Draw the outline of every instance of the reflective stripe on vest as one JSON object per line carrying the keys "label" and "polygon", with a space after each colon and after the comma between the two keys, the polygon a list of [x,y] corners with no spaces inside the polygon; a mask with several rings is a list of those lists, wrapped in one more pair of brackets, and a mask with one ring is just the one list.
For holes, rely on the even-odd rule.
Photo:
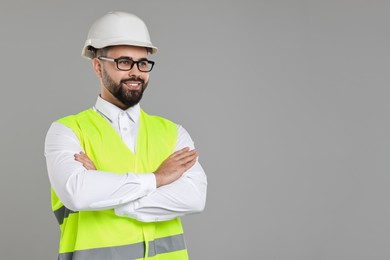
{"label": "reflective stripe on vest", "polygon": [[[113,209],[94,211],[73,211],[66,208],[52,188],[52,208],[61,229],[61,238],[59,252],[59,260],[84,260],[129,259],[142,258],[146,255],[154,259],[163,259],[176,260],[189,259],[184,241],[182,226],[179,218],[167,221],[146,223],[125,217],[116,216]],[[93,162],[98,170],[122,174],[129,172],[142,174],[155,171],[159,166],[174,150],[177,138],[177,126],[168,120],[147,114],[141,110],[136,149],[136,153],[131,152],[114,129],[103,117],[93,110],[89,109],[76,115],[63,118],[57,121],[70,128],[77,136],[83,149]]]}
{"label": "reflective stripe on vest", "polygon": [[[59,255],[59,260],[105,260],[109,259],[112,260],[133,259],[142,258],[145,253],[145,244],[143,243],[130,244],[132,245],[111,247],[107,248],[101,248],[77,251],[69,253],[64,253]],[[173,252],[186,249],[184,237],[182,234],[173,236],[156,239],[149,242],[149,252],[148,257],[152,257],[158,254]]]}

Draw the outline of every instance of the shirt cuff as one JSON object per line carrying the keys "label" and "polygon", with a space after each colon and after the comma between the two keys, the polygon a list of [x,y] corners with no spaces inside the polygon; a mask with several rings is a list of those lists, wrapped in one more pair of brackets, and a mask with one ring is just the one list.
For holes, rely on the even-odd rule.
{"label": "shirt cuff", "polygon": [[137,174],[138,177],[141,185],[141,187],[143,187],[146,195],[156,190],[156,179],[155,174],[151,173],[146,173],[148,174]]}

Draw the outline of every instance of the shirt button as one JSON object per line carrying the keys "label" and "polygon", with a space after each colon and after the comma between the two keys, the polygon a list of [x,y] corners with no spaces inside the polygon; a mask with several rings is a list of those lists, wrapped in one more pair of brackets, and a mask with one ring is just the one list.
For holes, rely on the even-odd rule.
{"label": "shirt button", "polygon": [[127,131],[127,128],[122,129],[125,131]]}

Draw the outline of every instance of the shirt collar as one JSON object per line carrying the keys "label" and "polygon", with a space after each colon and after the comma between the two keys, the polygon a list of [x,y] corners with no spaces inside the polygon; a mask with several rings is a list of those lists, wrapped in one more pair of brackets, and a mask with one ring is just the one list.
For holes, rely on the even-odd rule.
{"label": "shirt collar", "polygon": [[140,107],[139,103],[125,110],[122,110],[122,109],[107,101],[100,97],[100,95],[99,95],[96,102],[95,107],[94,107],[98,113],[99,113],[111,122],[117,121],[121,113],[125,112],[134,123],[138,122],[140,114]]}

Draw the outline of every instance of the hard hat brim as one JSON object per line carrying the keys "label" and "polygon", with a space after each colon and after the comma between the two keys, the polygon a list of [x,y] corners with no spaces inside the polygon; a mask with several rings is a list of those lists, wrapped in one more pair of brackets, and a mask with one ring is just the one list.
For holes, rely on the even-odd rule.
{"label": "hard hat brim", "polygon": [[89,45],[97,49],[104,48],[110,46],[127,45],[131,46],[144,47],[150,49],[152,55],[153,54],[157,53],[158,48],[152,45],[151,43],[139,42],[133,40],[121,38],[120,38],[113,40],[114,39],[104,40],[90,39],[86,41],[83,49],[81,55],[82,56],[86,58],[91,59],[95,58],[93,54],[88,49]]}

